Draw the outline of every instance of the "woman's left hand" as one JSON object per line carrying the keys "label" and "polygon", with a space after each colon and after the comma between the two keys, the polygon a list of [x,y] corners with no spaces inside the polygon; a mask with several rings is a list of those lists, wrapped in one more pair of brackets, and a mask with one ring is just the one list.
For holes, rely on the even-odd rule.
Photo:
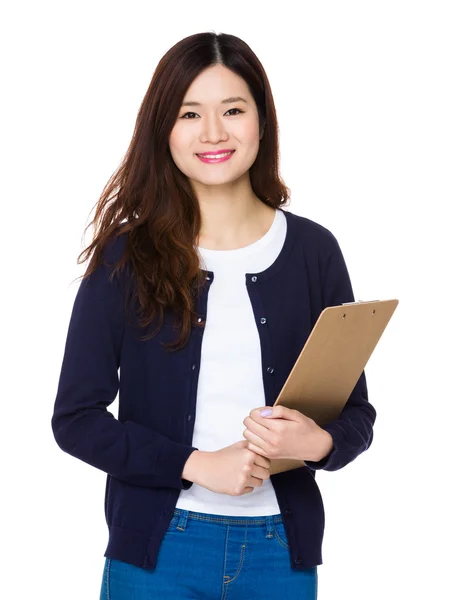
{"label": "woman's left hand", "polygon": [[[286,459],[319,461],[333,449],[333,440],[331,435],[323,429],[312,419],[293,409],[279,405],[272,407],[265,406],[253,409],[243,422],[247,429],[243,433],[244,438],[248,440],[248,449],[270,459]],[[261,416],[260,411],[272,408],[272,414],[268,416]]]}

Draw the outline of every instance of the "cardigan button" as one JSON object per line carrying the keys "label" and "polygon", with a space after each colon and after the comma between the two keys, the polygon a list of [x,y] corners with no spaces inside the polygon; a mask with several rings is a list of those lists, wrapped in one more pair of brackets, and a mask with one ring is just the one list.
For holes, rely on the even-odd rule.
{"label": "cardigan button", "polygon": [[266,318],[262,317],[260,320],[261,325],[262,324],[265,324],[267,320]]}
{"label": "cardigan button", "polygon": [[252,276],[251,280],[253,281],[251,282],[256,282],[257,280],[257,276]]}
{"label": "cardigan button", "polygon": [[285,515],[289,515],[288,516],[292,514],[292,513],[291,509],[288,509],[288,507],[285,511]]}
{"label": "cardigan button", "polygon": [[302,561],[301,557],[297,557],[295,560],[295,564],[302,564],[303,561]]}
{"label": "cardigan button", "polygon": [[267,370],[268,373],[272,374],[274,372],[274,368],[272,367],[268,367]]}

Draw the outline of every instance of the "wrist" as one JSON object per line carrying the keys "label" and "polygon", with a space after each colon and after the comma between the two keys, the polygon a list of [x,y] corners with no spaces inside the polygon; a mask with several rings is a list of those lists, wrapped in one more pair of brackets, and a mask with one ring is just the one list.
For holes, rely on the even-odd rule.
{"label": "wrist", "polygon": [[202,469],[202,459],[205,454],[209,454],[206,451],[194,450],[189,456],[184,466],[182,474],[182,478],[192,482],[196,482],[199,477],[199,474]]}
{"label": "wrist", "polygon": [[317,462],[321,460],[331,453],[334,445],[332,435],[327,431],[321,428],[321,441],[319,445],[319,453],[316,459]]}

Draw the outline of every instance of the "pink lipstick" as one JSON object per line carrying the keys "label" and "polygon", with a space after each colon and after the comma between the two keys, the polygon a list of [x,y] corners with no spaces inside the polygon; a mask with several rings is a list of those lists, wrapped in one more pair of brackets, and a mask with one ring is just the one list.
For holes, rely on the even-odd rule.
{"label": "pink lipstick", "polygon": [[202,153],[204,154],[196,154],[199,159],[203,162],[210,164],[223,162],[229,160],[233,154],[234,154],[235,150],[227,149],[222,149],[224,150]]}

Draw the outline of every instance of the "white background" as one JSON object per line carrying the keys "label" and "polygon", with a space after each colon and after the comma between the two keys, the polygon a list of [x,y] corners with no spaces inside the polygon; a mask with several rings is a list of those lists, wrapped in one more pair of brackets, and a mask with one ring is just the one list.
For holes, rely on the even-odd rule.
{"label": "white background", "polygon": [[[457,219],[459,138],[458,39],[459,22],[457,2],[394,1],[284,2],[279,3],[253,2],[16,2],[1,10],[2,81],[1,140],[3,234],[2,335],[2,571],[0,595],[4,598],[98,599],[108,533],[103,512],[105,474],[62,452],[54,441],[50,423],[71,309],[83,268],[75,258],[90,241],[91,229],[82,237],[103,187],[119,164],[129,143],[138,109],[160,57],[176,42],[191,34],[210,30],[238,35],[248,43],[264,65],[272,87],[280,124],[281,172],[293,195],[289,210],[323,224],[335,234],[345,255],[357,299],[399,298],[400,304],[366,368],[370,398],[378,412],[372,448],[341,471],[317,473],[327,512],[322,564],[319,568],[319,600],[458,599],[457,439],[458,285]],[[117,399],[111,408],[117,414]]]}

